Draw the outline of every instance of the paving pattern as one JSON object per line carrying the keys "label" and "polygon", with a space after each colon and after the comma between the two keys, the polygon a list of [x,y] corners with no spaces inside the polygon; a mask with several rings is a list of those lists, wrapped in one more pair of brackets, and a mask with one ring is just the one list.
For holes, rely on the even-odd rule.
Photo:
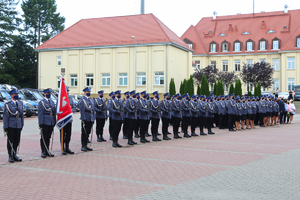
{"label": "paving pattern", "polygon": [[[54,134],[53,147],[54,158],[41,159],[40,155],[39,138],[37,122],[37,117],[25,118],[25,125],[22,136],[19,154],[23,162],[11,164],[7,162],[6,140],[1,129],[0,136],[0,175],[1,199],[169,199],[300,199],[300,145],[300,116],[295,116],[295,123],[235,132],[229,132],[225,130],[213,129],[216,133],[215,135],[149,143],[136,145],[132,147],[127,145],[127,140],[121,139],[122,133],[120,135],[120,142],[124,148],[111,148],[111,141],[97,143],[94,135],[92,147],[95,151],[84,153],[80,151],[80,137],[79,114],[75,114],[74,119],[72,140],[69,148],[75,151],[74,155],[63,156],[60,152],[59,134],[57,129]],[[108,139],[107,123],[104,138]]]}

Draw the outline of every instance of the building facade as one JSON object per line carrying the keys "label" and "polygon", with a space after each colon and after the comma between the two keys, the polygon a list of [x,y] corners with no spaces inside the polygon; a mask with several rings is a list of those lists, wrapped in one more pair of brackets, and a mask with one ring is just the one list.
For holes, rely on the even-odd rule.
{"label": "building facade", "polygon": [[192,61],[192,54],[193,50],[166,26],[152,14],[141,15],[117,17],[82,20],[72,26],[51,39],[47,41],[36,49],[39,53],[39,88],[45,88],[50,87],[56,89],[59,87],[59,81],[61,74],[61,69],[65,68],[65,80],[70,89],[70,94],[78,94],[82,93],[82,89],[87,86],[91,87],[93,95],[99,90],[104,90],[106,94],[112,91],[120,90],[124,92],[135,89],[138,91],[146,90],[150,92],[157,91],[164,93],[168,91],[168,85],[171,78],[174,78],[177,89],[181,80],[188,77],[193,72]]}
{"label": "building facade", "polygon": [[[244,64],[250,65],[256,62],[268,62],[274,67],[274,82],[273,87],[266,90],[274,92],[275,88],[279,88],[279,91],[286,92],[291,89],[294,90],[294,85],[300,85],[300,10],[289,10],[285,7],[285,11],[271,12],[266,12],[251,14],[242,14],[227,16],[217,16],[215,12],[213,17],[202,18],[196,26],[190,26],[188,30],[182,35],[181,39],[185,41],[194,51],[193,56],[193,60],[198,68],[202,68],[210,65],[214,65],[221,71],[234,71],[238,76]],[[243,92],[250,91],[254,92],[254,86],[250,83],[244,83],[243,88]],[[225,84],[225,93],[229,88]]]}

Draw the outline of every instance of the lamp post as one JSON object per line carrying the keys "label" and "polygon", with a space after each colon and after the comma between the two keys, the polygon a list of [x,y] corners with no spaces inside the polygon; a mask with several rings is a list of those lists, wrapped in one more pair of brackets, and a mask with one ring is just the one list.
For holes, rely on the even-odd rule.
{"label": "lamp post", "polygon": [[135,77],[134,81],[135,79],[135,87],[134,87],[136,91],[136,77],[137,63],[137,41],[135,37],[136,36],[132,36],[132,37],[135,41],[136,42],[135,49],[135,73],[134,71],[135,75],[134,75]]}

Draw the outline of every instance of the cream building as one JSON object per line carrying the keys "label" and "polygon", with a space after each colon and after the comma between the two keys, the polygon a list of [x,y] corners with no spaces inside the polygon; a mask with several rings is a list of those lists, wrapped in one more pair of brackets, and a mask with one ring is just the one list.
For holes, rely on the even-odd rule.
{"label": "cream building", "polygon": [[81,94],[84,87],[91,86],[93,95],[100,90],[104,90],[107,95],[112,91],[120,90],[123,92],[133,90],[141,91],[146,90],[149,92],[158,91],[163,94],[169,90],[168,85],[171,78],[174,78],[177,90],[178,91],[181,79],[188,78],[193,71],[192,62],[192,54],[193,50],[152,14],[116,17],[107,18],[87,19],[80,21],[43,44],[36,49],[39,53],[39,88],[45,88],[50,87],[56,90],[59,86],[59,80],[61,73],[61,68],[65,69],[65,80],[70,89],[70,94]]}
{"label": "cream building", "polygon": [[[194,50],[193,59],[197,66],[201,68],[211,65],[215,65],[221,71],[233,71],[237,74],[239,74],[244,63],[249,64],[264,61],[269,63],[274,67],[273,86],[267,90],[273,92],[277,88],[281,91],[285,92],[291,89],[294,90],[294,85],[300,85],[300,10],[287,10],[286,6],[284,11],[256,13],[254,14],[242,14],[218,17],[215,11],[214,16],[202,18],[196,26],[192,26],[185,32],[181,38]],[[254,87],[250,82],[243,85],[243,93],[249,90],[254,91]],[[228,91],[228,86],[225,86],[225,91]]]}

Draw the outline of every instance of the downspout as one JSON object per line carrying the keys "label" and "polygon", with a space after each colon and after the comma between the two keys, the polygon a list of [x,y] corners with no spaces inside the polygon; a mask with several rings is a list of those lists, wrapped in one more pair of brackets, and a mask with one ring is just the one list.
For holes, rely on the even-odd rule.
{"label": "downspout", "polygon": [[166,45],[166,94],[168,91],[168,53],[167,42]]}

